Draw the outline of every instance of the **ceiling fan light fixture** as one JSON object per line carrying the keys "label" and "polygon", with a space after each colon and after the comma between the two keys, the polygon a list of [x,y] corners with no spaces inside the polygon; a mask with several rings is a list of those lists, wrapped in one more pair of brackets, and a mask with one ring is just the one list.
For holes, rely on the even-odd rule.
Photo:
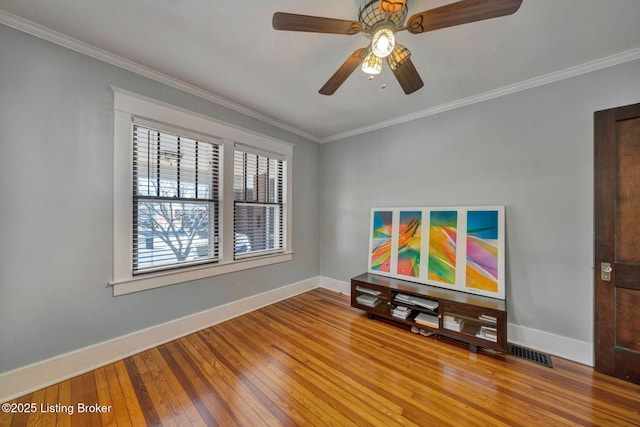
{"label": "ceiling fan light fixture", "polygon": [[410,57],[409,50],[396,44],[395,33],[406,30],[413,35],[513,14],[518,10],[524,0],[459,0],[437,7],[413,14],[405,25],[408,9],[406,0],[361,0],[365,4],[359,9],[358,22],[349,20],[282,12],[275,12],[272,19],[272,25],[275,30],[351,35],[361,33],[370,40],[369,46],[355,50],[329,79],[318,92],[323,95],[332,95],[359,66],[371,76],[380,73],[382,68],[381,60],[384,58],[404,92],[408,95],[422,88],[424,84]]}
{"label": "ceiling fan light fixture", "polygon": [[384,27],[375,31],[375,32],[372,38],[371,47],[373,53],[380,58],[383,58],[391,54],[395,47],[395,34],[390,28]]}
{"label": "ceiling fan light fixture", "polygon": [[381,73],[382,67],[382,59],[378,57],[370,51],[363,61],[362,66],[362,71],[367,74],[372,75],[376,75]]}

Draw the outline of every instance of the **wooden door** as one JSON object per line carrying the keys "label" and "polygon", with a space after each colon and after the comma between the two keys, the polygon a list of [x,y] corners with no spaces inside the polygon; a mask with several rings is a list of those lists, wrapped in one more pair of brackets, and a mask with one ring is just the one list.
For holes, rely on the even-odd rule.
{"label": "wooden door", "polygon": [[595,112],[595,315],[595,370],[640,384],[640,104]]}

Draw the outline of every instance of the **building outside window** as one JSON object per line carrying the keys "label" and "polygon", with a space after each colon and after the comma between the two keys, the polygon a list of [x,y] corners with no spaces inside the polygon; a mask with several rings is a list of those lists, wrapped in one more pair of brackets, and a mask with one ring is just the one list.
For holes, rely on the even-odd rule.
{"label": "building outside window", "polygon": [[234,151],[234,233],[235,242],[234,257],[238,259],[243,257],[278,252],[284,250],[286,213],[286,161],[273,153],[253,153],[250,148],[237,147]]}

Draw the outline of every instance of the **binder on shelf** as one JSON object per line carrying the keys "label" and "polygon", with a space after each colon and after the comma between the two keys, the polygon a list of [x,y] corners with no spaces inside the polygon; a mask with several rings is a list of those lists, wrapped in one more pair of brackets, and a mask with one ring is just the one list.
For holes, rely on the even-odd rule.
{"label": "binder on shelf", "polygon": [[486,322],[495,324],[497,323],[497,319],[496,317],[484,314],[483,314],[479,316],[479,319]]}
{"label": "binder on shelf", "polygon": [[462,329],[464,325],[464,320],[451,315],[444,315],[443,318],[443,328],[451,330],[457,332],[461,332]]}
{"label": "binder on shelf", "polygon": [[392,311],[392,316],[400,319],[405,320],[411,315],[412,311],[413,310],[409,308],[404,306],[395,306]]}
{"label": "binder on shelf", "polygon": [[380,301],[380,299],[374,296],[366,294],[362,294],[357,296],[356,301],[360,304],[370,307],[376,307]]}
{"label": "binder on shelf", "polygon": [[497,330],[498,329],[485,326],[481,326],[476,335],[476,337],[477,337],[488,340],[493,342],[497,342]]}
{"label": "binder on shelf", "polygon": [[376,296],[378,296],[383,292],[375,290],[359,286],[357,286],[356,289],[359,292],[365,293]]}
{"label": "binder on shelf", "polygon": [[433,328],[439,328],[438,316],[420,312],[416,317],[415,320],[416,323]]}
{"label": "binder on shelf", "polygon": [[407,304],[414,305],[434,311],[437,310],[439,304],[438,301],[431,300],[401,293],[397,293],[394,298],[395,301]]}

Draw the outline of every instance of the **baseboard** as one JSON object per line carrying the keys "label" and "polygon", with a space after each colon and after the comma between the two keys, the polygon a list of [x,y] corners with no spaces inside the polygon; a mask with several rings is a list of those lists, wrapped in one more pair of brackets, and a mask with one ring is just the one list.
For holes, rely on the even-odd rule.
{"label": "baseboard", "polygon": [[319,276],[226,304],[107,341],[100,343],[0,374],[0,402],[5,402],[87,372],[197,331],[319,287],[322,280]]}
{"label": "baseboard", "polygon": [[589,366],[594,366],[594,348],[593,343],[578,340],[510,323],[508,326],[508,341],[529,348],[554,355]]}
{"label": "baseboard", "polygon": [[[87,347],[7,372],[0,374],[0,402],[5,402],[127,357],[208,327],[319,287],[350,295],[350,283],[322,276],[318,276],[220,306]],[[593,344],[513,324],[508,324],[508,337],[509,341],[523,346],[578,362],[593,367]]]}
{"label": "baseboard", "polygon": [[319,286],[323,288],[327,289],[346,295],[350,295],[351,291],[351,287],[349,283],[335,279],[323,276],[319,276]]}

